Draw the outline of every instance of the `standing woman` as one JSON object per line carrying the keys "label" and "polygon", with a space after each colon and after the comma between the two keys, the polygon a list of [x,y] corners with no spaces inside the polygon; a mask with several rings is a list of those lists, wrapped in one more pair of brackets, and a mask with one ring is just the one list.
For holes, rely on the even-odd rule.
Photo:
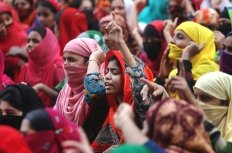
{"label": "standing woman", "polygon": [[93,40],[89,38],[77,38],[68,42],[64,48],[63,52],[64,64],[64,68],[67,79],[67,82],[63,88],[60,92],[57,99],[54,109],[59,111],[62,114],[69,120],[79,126],[82,126],[87,118],[90,112],[90,109],[87,103],[85,102],[84,97],[84,76],[85,76],[87,72],[87,68],[86,64],[91,54],[99,48],[100,48],[98,44]]}
{"label": "standing woman", "polygon": [[63,80],[64,76],[64,74],[62,64],[63,61],[60,55],[60,48],[58,42],[58,41],[50,29],[41,27],[31,29],[28,35],[27,51],[29,55],[29,59],[28,63],[24,65],[21,69],[18,81],[19,82],[23,81],[29,84],[35,88],[43,102],[45,106],[52,106],[52,99],[55,98],[51,96],[52,94],[50,90],[54,88],[57,84]]}

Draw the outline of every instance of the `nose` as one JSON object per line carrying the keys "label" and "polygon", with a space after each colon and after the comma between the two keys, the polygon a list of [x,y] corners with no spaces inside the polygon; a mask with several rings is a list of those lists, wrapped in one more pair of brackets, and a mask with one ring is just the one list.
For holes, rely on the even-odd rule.
{"label": "nose", "polygon": [[110,80],[111,79],[111,75],[109,71],[107,74],[106,72],[105,79],[106,80]]}
{"label": "nose", "polygon": [[42,25],[44,25],[44,22],[43,24],[44,20],[44,16],[43,15],[39,15],[38,18],[39,23]]}

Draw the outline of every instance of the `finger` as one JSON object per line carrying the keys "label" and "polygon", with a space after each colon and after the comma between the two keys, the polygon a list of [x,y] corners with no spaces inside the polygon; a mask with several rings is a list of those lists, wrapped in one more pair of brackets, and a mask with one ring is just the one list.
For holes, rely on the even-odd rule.
{"label": "finger", "polygon": [[152,88],[156,86],[157,85],[153,82],[144,78],[139,79],[146,84],[147,84],[149,88]]}
{"label": "finger", "polygon": [[203,49],[205,45],[205,42],[203,43],[198,47],[199,51]]}
{"label": "finger", "polygon": [[147,99],[148,92],[149,90],[147,85],[143,85],[145,86],[143,87],[140,93],[142,97],[143,102],[146,98]]}
{"label": "finger", "polygon": [[81,142],[89,144],[88,138],[87,137],[84,131],[81,127],[78,127],[77,131],[78,129],[78,132],[79,136],[80,134],[80,138]]}
{"label": "finger", "polygon": [[165,82],[164,87],[167,88],[171,83],[173,79],[174,78],[169,78],[171,79],[166,79]]}
{"label": "finger", "polygon": [[115,13],[113,11],[111,14],[112,16],[112,20],[115,20]]}
{"label": "finger", "polygon": [[179,19],[177,16],[174,20],[174,27],[176,27],[178,22],[178,18]]}
{"label": "finger", "polygon": [[184,61],[180,59],[178,63],[179,65],[179,76],[185,78],[185,68],[183,62]]}
{"label": "finger", "polygon": [[63,147],[67,148],[74,147],[78,149],[79,149],[81,145],[79,142],[72,140],[68,140],[64,141],[61,143],[62,147]]}

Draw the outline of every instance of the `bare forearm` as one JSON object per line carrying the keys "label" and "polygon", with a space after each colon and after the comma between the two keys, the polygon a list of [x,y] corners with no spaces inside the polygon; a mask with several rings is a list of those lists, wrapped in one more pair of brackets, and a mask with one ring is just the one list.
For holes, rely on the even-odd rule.
{"label": "bare forearm", "polygon": [[137,66],[136,65],[136,62],[128,47],[125,42],[126,41],[120,41],[118,44],[118,49],[120,50],[125,61],[128,65],[128,66],[133,67]]}
{"label": "bare forearm", "polygon": [[129,143],[141,145],[145,144],[148,140],[148,139],[139,129],[133,121],[134,120],[128,119],[126,123],[122,126],[121,130],[124,136],[126,143]]}
{"label": "bare forearm", "polygon": [[56,98],[54,97],[58,96],[58,92],[56,91],[44,84],[41,89],[41,90],[45,92],[47,96],[49,96],[51,98]]}

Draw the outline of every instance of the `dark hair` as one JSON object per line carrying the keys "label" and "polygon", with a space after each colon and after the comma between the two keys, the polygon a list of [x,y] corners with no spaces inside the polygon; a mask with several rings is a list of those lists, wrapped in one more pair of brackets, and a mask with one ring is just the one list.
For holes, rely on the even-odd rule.
{"label": "dark hair", "polygon": [[47,0],[38,0],[35,6],[37,8],[39,6],[43,6],[49,8],[55,15],[58,11],[57,8],[50,2]]}
{"label": "dark hair", "polygon": [[[30,5],[30,7],[33,7],[34,3],[34,1],[32,0],[26,0]],[[13,0],[12,4],[14,5],[14,4],[16,0]]]}
{"label": "dark hair", "polygon": [[41,26],[36,27],[32,28],[31,28],[28,33],[28,35],[31,31],[35,31],[38,32],[41,36],[43,39],[46,35],[46,28]]}
{"label": "dark hair", "polygon": [[0,104],[3,100],[4,101],[8,102],[11,106],[23,112],[23,116],[24,115],[31,111],[39,108],[43,108],[43,106],[42,102],[33,88],[28,85],[22,84],[18,84],[20,85],[12,85],[5,88],[0,94]]}
{"label": "dark hair", "polygon": [[108,61],[108,62],[115,61],[116,61],[116,65],[120,67],[121,69],[121,66],[117,58],[115,57],[117,56],[113,56],[109,58]]}
{"label": "dark hair", "polygon": [[73,0],[67,5],[70,7],[75,8],[79,8],[81,6],[82,0]]}
{"label": "dark hair", "polygon": [[35,110],[27,114],[25,118],[23,118],[29,120],[32,130],[33,128],[36,131],[43,131],[50,130],[54,130],[54,128],[52,124],[52,122],[48,113],[43,109],[37,109],[39,110]]}

